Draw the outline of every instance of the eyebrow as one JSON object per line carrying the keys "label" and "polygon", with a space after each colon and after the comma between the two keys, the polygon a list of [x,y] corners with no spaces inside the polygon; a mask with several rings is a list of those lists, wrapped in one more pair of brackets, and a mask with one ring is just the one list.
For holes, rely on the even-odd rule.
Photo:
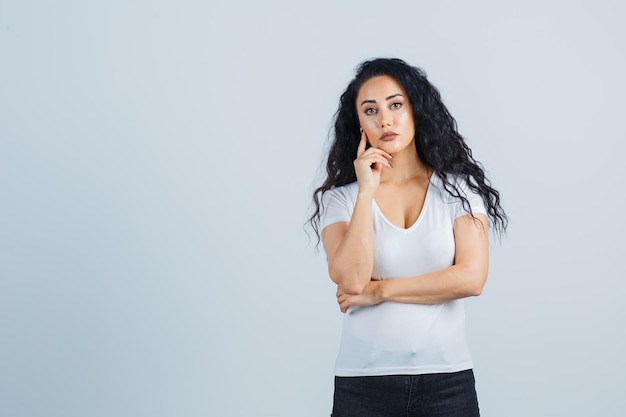
{"label": "eyebrow", "polygon": [[[398,96],[403,97],[403,95],[399,93],[396,93],[385,98],[386,102],[387,101]],[[368,100],[364,100],[361,104],[361,107],[363,104],[370,103],[376,103],[376,100],[370,99],[366,99]]]}

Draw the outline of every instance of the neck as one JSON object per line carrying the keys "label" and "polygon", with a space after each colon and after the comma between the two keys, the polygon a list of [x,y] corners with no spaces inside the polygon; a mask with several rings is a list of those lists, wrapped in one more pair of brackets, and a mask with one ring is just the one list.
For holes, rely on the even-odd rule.
{"label": "neck", "polygon": [[420,176],[428,172],[428,168],[420,159],[414,147],[405,149],[404,151],[392,155],[393,157],[391,161],[393,168],[389,169],[384,169],[381,174],[381,182],[402,183]]}

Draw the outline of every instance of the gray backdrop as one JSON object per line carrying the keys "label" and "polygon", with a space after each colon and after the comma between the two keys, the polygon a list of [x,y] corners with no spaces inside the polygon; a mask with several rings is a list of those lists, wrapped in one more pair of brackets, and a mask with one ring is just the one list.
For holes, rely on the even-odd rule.
{"label": "gray backdrop", "polygon": [[0,1],[0,416],[324,416],[330,414],[334,362],[341,321],[322,253],[316,254],[302,227],[311,210],[310,193],[318,181],[328,130],[339,96],[360,60],[377,56],[398,56],[426,70],[503,199],[511,221],[508,235],[493,247],[489,282],[482,296],[467,301],[470,343],[475,360],[478,392],[483,416],[620,416],[625,406],[624,268],[624,126],[626,8],[621,1],[418,1],[389,3],[361,1],[270,2],[152,1]]}

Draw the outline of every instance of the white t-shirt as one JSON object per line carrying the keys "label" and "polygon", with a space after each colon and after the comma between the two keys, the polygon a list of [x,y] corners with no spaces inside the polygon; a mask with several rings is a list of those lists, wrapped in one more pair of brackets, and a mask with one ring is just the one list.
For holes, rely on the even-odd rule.
{"label": "white t-shirt", "polygon": [[[349,308],[343,319],[342,334],[335,370],[336,376],[364,376],[456,372],[472,368],[472,361],[466,340],[464,307],[462,299],[434,305],[385,302],[374,306]],[[406,230],[394,225],[386,219],[374,200],[372,204],[374,235],[374,278],[388,279],[418,276],[446,268],[454,264],[455,250],[453,227],[456,218],[466,214],[460,199],[452,197],[444,188],[441,180],[433,173],[421,212],[415,223]],[[359,185],[355,182],[344,186],[331,188],[322,197],[321,229],[332,223],[351,220]],[[471,191],[465,182],[459,181],[459,186],[469,201],[473,213],[486,213],[481,197]]]}

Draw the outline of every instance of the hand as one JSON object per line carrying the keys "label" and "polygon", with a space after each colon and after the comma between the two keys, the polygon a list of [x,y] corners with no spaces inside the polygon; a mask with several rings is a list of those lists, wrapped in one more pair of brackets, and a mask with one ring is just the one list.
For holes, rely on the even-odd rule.
{"label": "hand", "polygon": [[357,151],[357,158],[354,162],[355,171],[360,190],[367,191],[374,193],[380,184],[380,177],[383,167],[393,168],[389,162],[392,156],[380,149],[372,147],[366,150],[367,140],[367,134],[363,131],[361,135],[361,139]]}
{"label": "hand", "polygon": [[347,309],[352,306],[369,306],[378,304],[382,301],[378,295],[378,288],[382,285],[383,281],[381,280],[371,280],[359,295],[351,295],[343,293],[341,290],[337,289],[336,295],[339,306],[342,313],[346,313]]}

